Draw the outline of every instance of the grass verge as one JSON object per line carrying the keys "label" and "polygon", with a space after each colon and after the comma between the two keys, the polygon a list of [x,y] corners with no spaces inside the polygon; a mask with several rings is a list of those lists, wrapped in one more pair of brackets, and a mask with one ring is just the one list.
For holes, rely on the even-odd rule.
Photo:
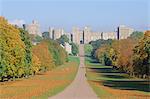
{"label": "grass verge", "polygon": [[47,98],[56,94],[60,92],[66,88],[74,79],[76,75],[78,68],[79,62],[79,58],[77,57],[69,56],[69,62],[63,65],[58,67],[51,71],[46,72],[27,79],[20,79],[16,81],[12,81],[8,82],[0,83],[0,99],[5,99],[3,98],[12,99],[47,99]]}
{"label": "grass verge", "polygon": [[149,88],[150,82],[147,80],[146,80],[134,78],[129,77],[129,75],[125,73],[119,71],[115,69],[111,66],[104,66],[98,63],[96,60],[89,57],[86,57],[85,59],[85,63],[87,67],[87,78],[89,83],[99,98],[104,99],[146,99],[150,98],[150,93],[149,95],[150,90],[150,86]]}

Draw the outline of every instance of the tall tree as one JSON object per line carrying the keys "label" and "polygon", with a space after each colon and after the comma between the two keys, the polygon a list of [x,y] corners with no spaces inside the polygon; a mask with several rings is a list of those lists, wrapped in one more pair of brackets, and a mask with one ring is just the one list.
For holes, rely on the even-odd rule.
{"label": "tall tree", "polygon": [[79,52],[79,48],[78,48],[77,44],[76,44],[72,42],[71,44],[72,48],[72,54],[76,56]]}
{"label": "tall tree", "polygon": [[17,29],[13,26],[9,24],[8,24],[7,20],[6,20],[2,17],[0,17],[0,77],[2,81],[4,77],[5,78],[9,78],[7,79],[14,77],[20,77],[24,74],[24,70],[25,62],[24,64],[25,54],[25,45],[22,41],[19,34],[19,30]]}
{"label": "tall tree", "polygon": [[145,75],[149,76],[150,66],[150,31],[146,31],[144,36],[142,40],[140,40],[140,41],[136,47],[134,49],[133,63],[134,69],[135,74],[138,75],[144,76]]}
{"label": "tall tree", "polygon": [[26,75],[30,75],[32,73],[31,69],[32,61],[32,45],[31,40],[29,36],[29,33],[23,29],[21,28],[19,28],[21,39],[23,41],[25,45],[25,71]]}
{"label": "tall tree", "polygon": [[53,67],[54,69],[54,63],[52,55],[49,51],[48,48],[48,44],[45,42],[40,42],[42,43],[37,44],[39,45],[33,46],[33,54],[37,56],[38,57],[40,62],[41,62],[41,66],[40,70],[44,71],[51,70]]}

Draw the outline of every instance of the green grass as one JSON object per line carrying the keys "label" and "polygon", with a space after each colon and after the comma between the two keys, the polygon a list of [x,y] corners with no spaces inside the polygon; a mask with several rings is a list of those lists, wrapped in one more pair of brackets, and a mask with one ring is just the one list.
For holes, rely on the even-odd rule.
{"label": "green grass", "polygon": [[[85,59],[85,63],[87,67],[87,78],[89,81],[96,82],[102,85],[102,86],[106,86],[111,88],[113,89],[124,90],[137,91],[144,95],[148,95],[150,91],[149,87],[149,83],[150,84],[148,80],[139,79],[130,77],[129,75],[123,72],[119,72],[121,71],[115,69],[111,66],[106,66],[99,64],[96,60],[89,57],[86,57]],[[91,86],[97,95],[100,97],[106,96],[110,96],[111,94],[105,90],[102,89],[91,83],[90,84]]]}
{"label": "green grass", "polygon": [[69,62],[75,62],[79,64],[80,62],[80,61],[79,57],[75,56],[69,56],[68,58]]}

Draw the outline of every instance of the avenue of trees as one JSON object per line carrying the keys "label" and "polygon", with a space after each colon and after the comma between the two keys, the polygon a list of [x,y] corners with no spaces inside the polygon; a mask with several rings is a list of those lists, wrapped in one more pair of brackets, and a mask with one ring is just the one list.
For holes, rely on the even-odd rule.
{"label": "avenue of trees", "polygon": [[[16,27],[12,25],[10,25],[4,17],[0,17],[0,81],[16,80],[14,79],[16,78],[20,78],[24,77],[28,78],[31,75],[37,74],[38,73],[47,71],[52,69],[59,65],[60,65],[64,64],[67,60],[67,54],[65,50],[61,47],[57,41],[51,40],[42,40],[40,37],[36,36],[35,38],[32,36],[28,34],[28,32],[21,28]],[[39,43],[36,45],[32,45],[32,40],[35,40]]]}
{"label": "avenue of trees", "polygon": [[100,41],[91,42],[94,46],[96,42],[97,43],[100,45],[98,47],[94,49],[95,54],[94,55],[99,61],[101,63],[105,65],[110,65],[122,71],[127,73],[131,76],[142,78],[149,78],[150,74],[149,72],[150,68],[150,31],[146,31],[145,33],[139,32],[135,31],[137,32],[133,32],[129,38],[120,40],[107,40],[103,41],[103,39],[100,43]]}

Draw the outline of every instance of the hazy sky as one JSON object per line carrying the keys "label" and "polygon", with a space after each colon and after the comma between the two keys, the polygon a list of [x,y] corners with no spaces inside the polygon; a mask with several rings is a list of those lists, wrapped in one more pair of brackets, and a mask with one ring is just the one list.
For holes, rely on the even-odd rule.
{"label": "hazy sky", "polygon": [[148,26],[150,26],[150,0],[0,0],[0,9],[1,15],[6,17],[8,20],[12,21],[16,19],[21,19],[19,20],[24,21],[28,24],[29,22],[30,24],[33,19],[38,20],[41,25],[42,30],[45,31],[47,30],[49,26],[54,27],[62,27],[70,31],[72,27],[73,26],[77,26],[81,27],[86,26],[91,26],[93,30],[98,31],[114,31],[115,28],[119,25],[123,24],[132,27],[137,30],[144,30],[148,29]]}

